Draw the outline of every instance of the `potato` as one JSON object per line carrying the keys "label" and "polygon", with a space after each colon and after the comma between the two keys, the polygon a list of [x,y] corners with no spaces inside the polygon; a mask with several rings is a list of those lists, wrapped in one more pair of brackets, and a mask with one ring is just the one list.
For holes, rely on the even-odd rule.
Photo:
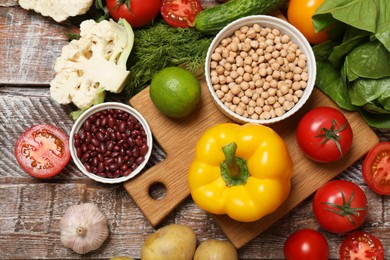
{"label": "potato", "polygon": [[154,233],[149,236],[145,241],[142,248],[141,255],[141,260],[157,260],[162,259],[167,260],[171,259],[178,260],[190,260],[193,258],[196,247],[197,241],[196,235],[194,231],[189,227],[184,225],[178,224],[170,224],[159,229]]}
{"label": "potato", "polygon": [[194,259],[195,260],[237,260],[238,256],[237,252],[235,248],[230,242],[213,239],[208,239],[210,240],[206,240],[199,245],[195,252]]}

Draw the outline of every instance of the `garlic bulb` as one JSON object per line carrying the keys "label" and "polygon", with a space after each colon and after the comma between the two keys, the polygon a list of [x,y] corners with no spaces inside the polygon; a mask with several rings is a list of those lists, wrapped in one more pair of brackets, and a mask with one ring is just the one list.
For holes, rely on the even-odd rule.
{"label": "garlic bulb", "polygon": [[84,254],[99,248],[107,238],[109,233],[107,220],[96,205],[92,203],[85,203],[83,204],[70,206],[66,211],[60,222],[60,231],[61,235],[60,238],[63,245],[74,250],[77,254]]}

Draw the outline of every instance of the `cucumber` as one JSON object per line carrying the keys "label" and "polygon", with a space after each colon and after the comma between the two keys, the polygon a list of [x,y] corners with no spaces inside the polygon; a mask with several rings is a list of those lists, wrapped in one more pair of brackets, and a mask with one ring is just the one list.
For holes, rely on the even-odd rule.
{"label": "cucumber", "polygon": [[216,34],[224,27],[231,22],[239,18],[251,15],[262,14],[268,14],[282,6],[284,0],[231,0],[225,3],[220,4],[210,8],[202,10],[195,18],[195,28],[199,31],[205,34]]}

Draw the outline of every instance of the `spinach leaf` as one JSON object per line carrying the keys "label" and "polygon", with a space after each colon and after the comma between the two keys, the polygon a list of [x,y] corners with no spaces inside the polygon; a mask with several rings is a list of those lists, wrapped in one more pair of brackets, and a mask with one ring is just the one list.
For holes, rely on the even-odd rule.
{"label": "spinach leaf", "polygon": [[[349,89],[349,96],[352,104],[358,106],[362,106],[370,102],[374,101],[383,95],[386,91],[390,90],[390,77],[379,79],[378,80],[372,79],[359,78],[358,80],[354,81],[352,85]],[[390,97],[390,91],[388,95]],[[390,113],[390,108],[389,111]]]}
{"label": "spinach leaf", "polygon": [[324,61],[317,61],[316,63],[317,67],[317,71],[316,84],[319,89],[327,95],[340,107],[347,110],[355,110],[358,108],[351,104],[350,99],[348,95],[348,90],[347,86],[344,82],[341,75],[340,70],[333,67],[330,62]]}
{"label": "spinach leaf", "polygon": [[364,110],[361,110],[360,113],[363,118],[370,126],[375,127],[381,129],[389,129],[390,127],[390,116],[387,114],[373,114],[368,112]]}
{"label": "spinach leaf", "polygon": [[390,112],[390,89],[389,84],[386,90],[377,100],[378,104],[380,104],[389,114]]}
{"label": "spinach leaf", "polygon": [[332,52],[329,56],[329,61],[336,67],[341,67],[342,63],[344,60],[345,55],[347,54],[354,48],[365,40],[366,40],[369,33],[365,31],[357,29],[352,27],[348,27],[345,32],[344,38],[342,43],[334,47]]}
{"label": "spinach leaf", "polygon": [[346,57],[346,61],[348,64],[348,69],[351,73],[350,75],[354,74],[365,78],[378,79],[382,77],[386,77],[390,76],[390,68],[389,64],[390,58],[390,54],[384,46],[377,40],[372,42],[368,42],[361,44],[352,50]]}
{"label": "spinach leaf", "polygon": [[[318,8],[313,16],[313,24],[316,30],[320,31],[328,27],[332,24],[337,20],[356,28],[374,33],[376,30],[377,24],[377,19],[378,11],[382,4],[385,0],[327,0]],[[385,3],[382,5],[387,5]]]}

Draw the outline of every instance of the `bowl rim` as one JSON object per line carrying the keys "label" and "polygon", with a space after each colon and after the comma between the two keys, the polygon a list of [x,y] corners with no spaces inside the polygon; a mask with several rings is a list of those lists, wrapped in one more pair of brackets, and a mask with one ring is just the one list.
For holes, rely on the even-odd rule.
{"label": "bowl rim", "polygon": [[[144,117],[135,109],[129,105],[123,103],[117,102],[105,102],[100,104],[94,105],[85,111],[75,122],[72,127],[69,138],[69,144],[70,148],[71,156],[78,169],[85,175],[90,178],[96,181],[103,183],[114,184],[124,182],[134,177],[142,171],[148,162],[150,158],[152,152],[153,146],[153,138],[150,127]],[[101,177],[97,175],[86,170],[80,159],[77,156],[76,149],[74,145],[74,134],[78,132],[83,123],[92,115],[98,112],[107,109],[119,109],[127,112],[132,115],[140,122],[144,129],[147,137],[147,144],[149,147],[148,151],[145,155],[144,161],[129,175],[115,178],[107,178]]]}
{"label": "bowl rim", "polygon": [[[309,98],[314,88],[317,68],[315,56],[310,44],[304,36],[298,29],[288,22],[280,18],[269,15],[251,15],[236,20],[230,23],[220,30],[218,34],[215,36],[210,45],[207,52],[205,64],[205,77],[209,92],[210,92],[214,101],[219,108],[233,120],[240,123],[272,124],[283,120],[289,117],[298,111],[306,102]],[[302,97],[299,100],[293,107],[293,108],[283,114],[283,115],[268,119],[253,119],[244,117],[237,114],[226,107],[218,97],[211,81],[210,72],[211,56],[217,46],[218,46],[222,39],[232,35],[234,31],[245,25],[251,25],[256,23],[271,28],[281,29],[285,35],[286,31],[291,40],[298,45],[307,58],[308,74],[308,81]]]}

